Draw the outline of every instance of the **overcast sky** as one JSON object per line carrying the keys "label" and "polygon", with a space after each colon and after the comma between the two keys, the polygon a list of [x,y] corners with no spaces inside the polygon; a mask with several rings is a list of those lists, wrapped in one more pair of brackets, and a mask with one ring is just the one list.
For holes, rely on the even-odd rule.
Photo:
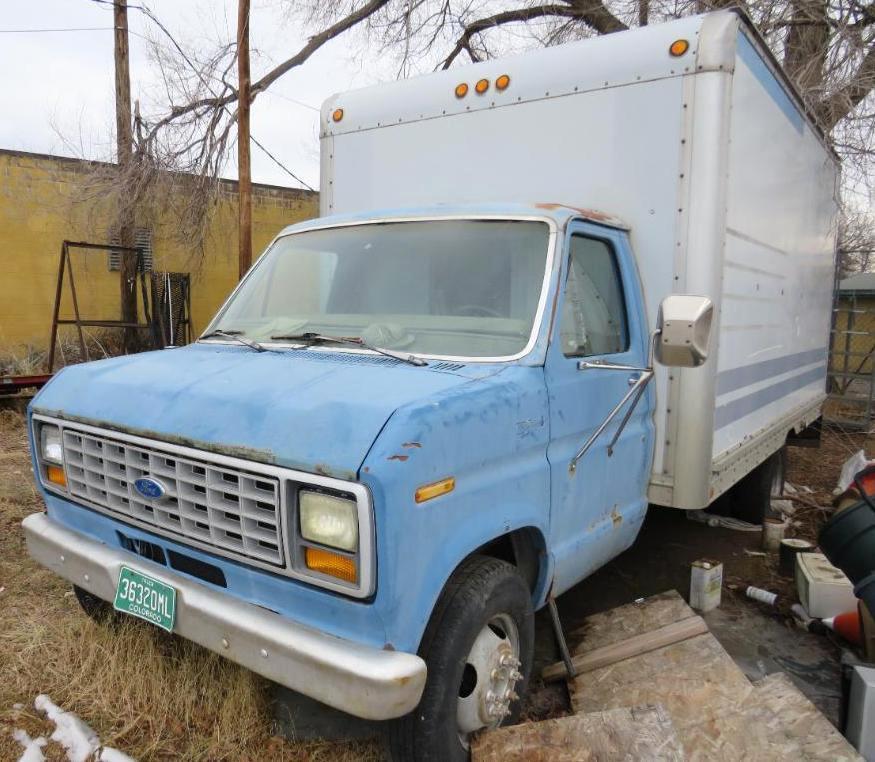
{"label": "overcast sky", "polygon": [[[114,90],[112,8],[89,0],[1,0],[0,5],[0,70],[5,73],[3,117],[0,121],[0,148],[110,160],[114,159]],[[315,109],[331,94],[394,77],[394,72],[384,63],[382,71],[374,61],[361,62],[353,51],[362,47],[341,38],[326,45],[303,66],[287,74],[254,101],[251,133],[287,166],[313,186],[318,188],[318,113]],[[184,47],[207,47],[217,39],[230,40],[235,37],[237,0],[147,0],[148,7]],[[252,80],[299,49],[305,36],[284,17],[279,2],[253,0],[251,23]],[[129,9],[132,98],[141,100],[145,114],[159,92],[156,66],[148,59],[148,43],[140,35],[160,37],[160,33],[141,12]],[[253,181],[294,186],[294,180],[253,145]],[[11,33],[7,30],[78,28],[97,27],[96,31]],[[236,176],[232,165],[225,175]]]}

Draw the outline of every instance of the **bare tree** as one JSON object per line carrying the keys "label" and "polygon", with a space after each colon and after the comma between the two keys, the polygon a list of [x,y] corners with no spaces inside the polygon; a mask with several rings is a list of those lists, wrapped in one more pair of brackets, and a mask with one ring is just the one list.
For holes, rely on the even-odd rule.
{"label": "bare tree", "polygon": [[856,273],[869,271],[872,264],[875,264],[875,223],[871,214],[861,211],[844,210],[839,221],[838,251],[839,255],[839,270],[841,277]]}

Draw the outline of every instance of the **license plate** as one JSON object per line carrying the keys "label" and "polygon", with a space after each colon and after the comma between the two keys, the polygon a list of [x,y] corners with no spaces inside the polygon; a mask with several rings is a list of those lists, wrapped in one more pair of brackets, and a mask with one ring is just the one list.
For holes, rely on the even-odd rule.
{"label": "license plate", "polygon": [[120,573],[114,604],[116,610],[138,617],[154,624],[168,632],[172,631],[175,615],[176,592],[174,588],[130,568],[123,566]]}

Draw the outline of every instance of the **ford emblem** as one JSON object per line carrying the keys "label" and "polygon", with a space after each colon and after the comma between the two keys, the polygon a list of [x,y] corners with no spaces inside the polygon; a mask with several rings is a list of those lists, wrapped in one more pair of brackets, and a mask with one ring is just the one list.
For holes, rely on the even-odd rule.
{"label": "ford emblem", "polygon": [[166,488],[161,482],[149,476],[137,479],[134,483],[135,490],[146,498],[156,500],[162,498],[166,493]]}

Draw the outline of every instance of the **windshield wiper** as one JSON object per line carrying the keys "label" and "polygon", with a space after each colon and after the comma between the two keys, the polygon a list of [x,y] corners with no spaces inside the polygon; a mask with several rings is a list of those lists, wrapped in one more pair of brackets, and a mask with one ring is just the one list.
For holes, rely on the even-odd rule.
{"label": "windshield wiper", "polygon": [[264,352],[269,351],[265,346],[253,340],[247,338],[242,335],[242,331],[236,330],[225,330],[217,329],[200,336],[199,340],[216,337],[226,338],[237,342],[258,352]]}
{"label": "windshield wiper", "polygon": [[324,344],[328,343],[358,346],[418,367],[427,366],[426,361],[412,354],[400,352],[372,345],[360,337],[350,336],[334,336],[311,332],[299,333],[301,334],[278,335],[270,336],[271,340],[279,340],[303,342],[310,344]]}

